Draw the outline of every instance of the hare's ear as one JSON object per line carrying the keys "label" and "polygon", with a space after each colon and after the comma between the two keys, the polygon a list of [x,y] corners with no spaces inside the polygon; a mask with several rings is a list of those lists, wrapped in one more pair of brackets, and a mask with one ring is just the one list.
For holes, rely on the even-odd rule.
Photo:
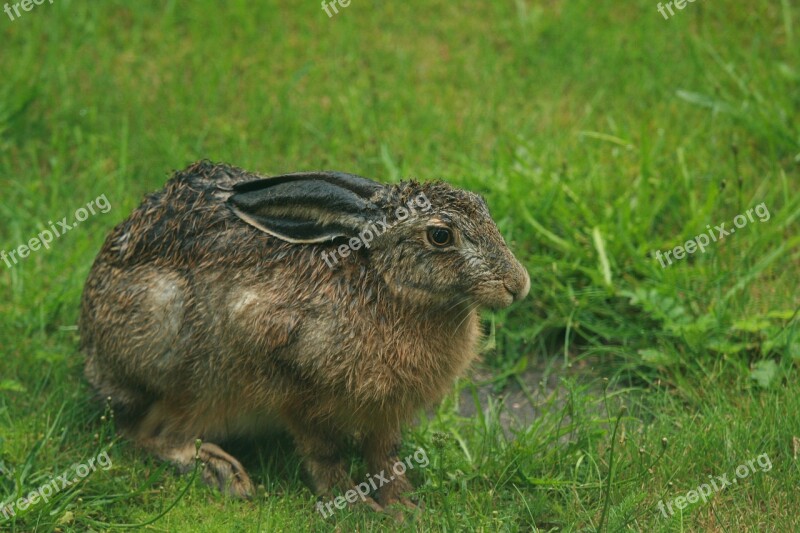
{"label": "hare's ear", "polygon": [[282,175],[234,185],[234,193],[227,201],[235,214],[245,222],[284,241],[295,243],[314,243],[330,241],[338,237],[354,237],[366,226],[377,220],[381,220],[381,211],[371,199],[386,187],[381,184],[358,176],[335,172],[314,172]]}

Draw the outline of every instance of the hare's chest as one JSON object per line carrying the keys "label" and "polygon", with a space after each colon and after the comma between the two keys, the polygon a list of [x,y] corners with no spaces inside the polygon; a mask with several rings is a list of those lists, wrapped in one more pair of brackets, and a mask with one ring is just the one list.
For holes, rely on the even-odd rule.
{"label": "hare's chest", "polygon": [[375,324],[375,332],[369,342],[363,345],[358,361],[358,374],[362,377],[361,396],[378,399],[381,403],[396,401],[409,401],[419,407],[438,402],[452,386],[455,379],[464,374],[470,363],[476,358],[479,339],[478,318],[476,314],[467,318],[456,327],[443,323],[430,322],[413,328],[406,324],[391,325],[384,323]]}

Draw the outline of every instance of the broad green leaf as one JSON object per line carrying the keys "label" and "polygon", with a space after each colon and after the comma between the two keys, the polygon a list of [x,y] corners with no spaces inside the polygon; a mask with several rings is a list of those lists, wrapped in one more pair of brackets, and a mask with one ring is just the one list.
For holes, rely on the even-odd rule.
{"label": "broad green leaf", "polygon": [[779,377],[779,368],[773,360],[764,360],[756,363],[751,371],[751,379],[755,380],[760,387],[767,388]]}

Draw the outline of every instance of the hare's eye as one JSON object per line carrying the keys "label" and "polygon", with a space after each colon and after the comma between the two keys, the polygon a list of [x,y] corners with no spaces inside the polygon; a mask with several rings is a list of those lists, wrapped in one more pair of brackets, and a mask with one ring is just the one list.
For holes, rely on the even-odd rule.
{"label": "hare's eye", "polygon": [[428,239],[431,244],[438,247],[443,247],[452,243],[453,237],[451,230],[447,228],[435,227],[433,228],[429,228],[427,234]]}

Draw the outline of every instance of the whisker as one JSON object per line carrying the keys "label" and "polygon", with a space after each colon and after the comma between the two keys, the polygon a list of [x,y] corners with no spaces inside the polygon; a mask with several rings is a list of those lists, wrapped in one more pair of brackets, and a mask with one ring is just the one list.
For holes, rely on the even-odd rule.
{"label": "whisker", "polygon": [[456,327],[457,331],[465,321],[471,316],[472,312],[476,310],[479,306],[479,304],[473,304],[472,306],[468,306],[468,307],[463,319],[460,321]]}
{"label": "whisker", "polygon": [[447,309],[443,312],[446,313],[450,311],[456,307],[471,299],[471,296],[467,295],[458,300],[452,305]]}

